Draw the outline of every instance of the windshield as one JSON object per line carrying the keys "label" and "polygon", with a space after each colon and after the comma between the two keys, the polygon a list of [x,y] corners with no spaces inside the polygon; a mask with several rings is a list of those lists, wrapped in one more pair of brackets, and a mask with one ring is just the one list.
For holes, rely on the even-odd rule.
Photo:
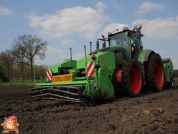
{"label": "windshield", "polygon": [[124,44],[128,44],[128,35],[127,37],[126,32],[122,32],[124,33],[120,33],[115,35],[111,37],[110,38],[110,47],[115,46],[122,46]]}
{"label": "windshield", "polygon": [[129,56],[130,49],[128,39],[129,41],[128,35],[127,37],[126,32],[121,32],[123,33],[119,33],[114,35],[110,37],[110,47],[115,46],[121,46],[123,48],[125,49],[123,50],[127,51],[124,53],[126,53],[126,57],[130,57]]}

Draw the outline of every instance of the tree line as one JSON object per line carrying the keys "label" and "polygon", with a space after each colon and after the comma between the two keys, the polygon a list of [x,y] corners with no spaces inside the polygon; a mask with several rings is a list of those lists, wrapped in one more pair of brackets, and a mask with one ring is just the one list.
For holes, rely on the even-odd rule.
{"label": "tree line", "polygon": [[[25,79],[29,79],[33,81],[34,76],[33,75],[33,67],[34,61],[37,56],[42,60],[45,58],[45,53],[47,50],[47,41],[44,41],[36,36],[28,35],[21,35],[14,39],[10,49],[5,51],[0,52],[0,82],[5,81],[11,80],[15,78],[19,78],[23,81],[25,77]],[[35,70],[37,79],[41,76],[45,77],[45,71],[47,67],[48,66],[40,65],[35,65]]]}

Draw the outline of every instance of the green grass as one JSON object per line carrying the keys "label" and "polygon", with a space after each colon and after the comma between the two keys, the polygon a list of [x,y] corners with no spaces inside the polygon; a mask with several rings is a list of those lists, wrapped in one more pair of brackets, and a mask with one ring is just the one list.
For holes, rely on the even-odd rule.
{"label": "green grass", "polygon": [[[18,86],[34,86],[35,85],[34,82],[30,81],[22,81],[24,82],[20,81],[14,81],[16,82],[13,81],[9,81],[11,82],[6,82],[0,83],[0,87],[4,87],[13,86],[11,87]],[[35,82],[37,83],[40,81]]]}

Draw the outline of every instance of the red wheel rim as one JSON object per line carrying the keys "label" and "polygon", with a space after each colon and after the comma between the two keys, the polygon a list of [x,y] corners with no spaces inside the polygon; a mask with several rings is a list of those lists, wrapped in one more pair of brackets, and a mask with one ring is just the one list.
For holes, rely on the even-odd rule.
{"label": "red wheel rim", "polygon": [[122,79],[121,81],[122,73],[122,67],[117,67],[114,74],[114,85],[117,90],[120,90],[118,88],[118,84],[121,83]]}
{"label": "red wheel rim", "polygon": [[162,65],[160,61],[158,59],[155,63],[155,75],[156,83],[158,87],[162,87],[164,80],[164,73]]}
{"label": "red wheel rim", "polygon": [[138,64],[137,66],[136,64],[132,66],[130,70],[129,78],[130,82],[130,87],[132,91],[132,92],[136,94],[140,92],[141,86],[141,76],[140,67],[139,69]]}

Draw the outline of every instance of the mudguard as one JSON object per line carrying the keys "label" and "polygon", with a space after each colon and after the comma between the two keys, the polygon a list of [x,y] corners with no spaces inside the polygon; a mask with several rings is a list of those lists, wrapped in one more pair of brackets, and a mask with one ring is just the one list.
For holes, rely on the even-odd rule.
{"label": "mudguard", "polygon": [[173,64],[171,59],[169,58],[165,59],[162,59],[163,64],[164,68],[165,78],[166,82],[171,82],[172,79],[174,75],[173,68]]}
{"label": "mudguard", "polygon": [[141,50],[141,51],[138,56],[138,61],[143,64],[144,62],[148,61],[150,54],[155,53],[153,50],[145,49]]}

